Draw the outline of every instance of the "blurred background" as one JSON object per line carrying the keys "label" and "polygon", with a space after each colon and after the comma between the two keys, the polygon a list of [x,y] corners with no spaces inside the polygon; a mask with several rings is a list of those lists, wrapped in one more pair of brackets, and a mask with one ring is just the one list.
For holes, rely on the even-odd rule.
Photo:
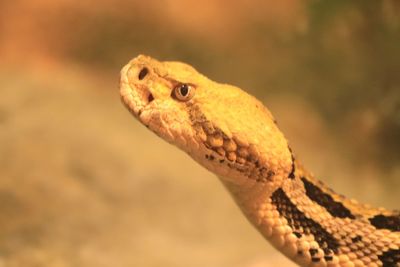
{"label": "blurred background", "polygon": [[200,167],[185,155],[146,130],[119,104],[118,85],[120,68],[139,53],[147,54],[162,60],[179,60],[189,63],[214,80],[237,85],[257,96],[271,109],[300,159],[319,177],[339,192],[377,206],[399,209],[400,160],[400,2],[395,0],[345,0],[327,1],[273,0],[237,1],[222,0],[206,1],[189,0],[123,1],[13,0],[0,3],[0,266],[104,267],[115,266],[222,266],[239,267],[294,266],[262,239],[241,214],[216,177]]}

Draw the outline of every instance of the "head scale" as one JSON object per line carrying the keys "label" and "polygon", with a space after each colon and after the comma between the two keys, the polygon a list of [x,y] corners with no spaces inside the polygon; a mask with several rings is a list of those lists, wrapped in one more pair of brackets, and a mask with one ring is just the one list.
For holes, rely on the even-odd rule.
{"label": "head scale", "polygon": [[277,183],[289,175],[292,163],[287,141],[277,127],[271,114],[257,99],[236,87],[211,81],[190,66],[179,62],[161,62],[146,56],[140,55],[127,64],[121,71],[120,93],[123,102],[133,115],[147,127],[165,140],[177,146],[186,152],[202,165],[217,174],[225,180],[238,184],[242,184],[248,181],[262,183]]}

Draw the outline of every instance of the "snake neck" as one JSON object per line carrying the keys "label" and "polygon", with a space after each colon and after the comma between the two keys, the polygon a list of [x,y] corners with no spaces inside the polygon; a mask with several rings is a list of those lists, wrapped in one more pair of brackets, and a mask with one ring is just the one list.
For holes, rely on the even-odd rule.
{"label": "snake neck", "polygon": [[[250,188],[244,188],[233,184],[225,183],[238,205],[249,220],[270,243],[288,257],[303,266],[312,263],[332,264],[332,266],[345,266],[351,262],[358,262],[367,261],[372,258],[377,262],[389,262],[382,266],[399,267],[390,263],[400,261],[399,239],[400,223],[400,214],[382,209],[375,209],[346,198],[338,194],[308,173],[299,162],[295,160],[295,170],[292,176],[288,176],[281,184],[272,188],[260,183]],[[399,244],[393,245],[396,241]]]}

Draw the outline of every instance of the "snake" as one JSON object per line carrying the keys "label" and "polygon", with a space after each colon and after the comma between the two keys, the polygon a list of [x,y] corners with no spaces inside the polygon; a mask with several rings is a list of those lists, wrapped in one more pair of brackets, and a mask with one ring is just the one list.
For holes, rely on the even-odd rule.
{"label": "snake", "polygon": [[122,102],[134,117],[150,130],[166,141],[182,150],[202,166],[218,176],[250,223],[279,251],[299,266],[390,267],[400,267],[400,211],[373,207],[337,193],[317,178],[304,167],[292,150],[288,141],[280,130],[275,119],[269,110],[256,98],[238,87],[213,81],[200,73],[190,65],[176,61],[161,61],[145,55],[138,55],[121,69],[119,91]]}

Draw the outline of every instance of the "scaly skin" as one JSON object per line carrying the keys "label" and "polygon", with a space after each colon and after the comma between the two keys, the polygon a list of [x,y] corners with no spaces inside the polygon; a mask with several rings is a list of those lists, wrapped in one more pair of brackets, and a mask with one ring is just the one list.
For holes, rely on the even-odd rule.
{"label": "scaly skin", "polygon": [[260,101],[238,88],[230,85],[213,82],[188,65],[178,62],[161,62],[146,56],[140,55],[127,64],[121,71],[120,93],[123,103],[137,119],[157,135],[186,152],[197,162],[218,176],[232,194],[236,202],[250,221],[276,248],[301,266],[369,266],[400,267],[400,212],[371,208],[337,194],[307,172],[295,158],[284,136],[278,128],[272,115]]}

